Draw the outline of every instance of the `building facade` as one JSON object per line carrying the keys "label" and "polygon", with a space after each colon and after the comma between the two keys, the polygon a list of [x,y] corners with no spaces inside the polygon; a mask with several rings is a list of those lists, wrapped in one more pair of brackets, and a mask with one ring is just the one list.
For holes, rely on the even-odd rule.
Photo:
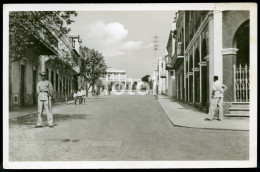
{"label": "building facade", "polygon": [[[72,98],[72,90],[78,87],[80,80],[77,75],[79,71],[79,66],[76,66],[74,70],[70,71],[70,74],[64,74],[60,73],[58,69],[53,68],[48,64],[48,60],[55,57],[58,57],[62,59],[67,58],[74,58],[75,56],[79,57],[81,55],[77,54],[76,46],[73,47],[72,43],[66,35],[61,35],[55,24],[50,27],[44,27],[36,33],[32,32],[35,40],[38,46],[33,46],[27,49],[24,53],[24,58],[16,61],[11,61],[9,65],[9,107],[12,108],[36,105],[37,103],[37,94],[36,90],[37,82],[41,80],[39,74],[42,70],[46,70],[47,74],[47,79],[52,83],[54,91],[53,97],[55,101],[58,100],[58,101],[67,99]],[[46,32],[51,33],[46,36]]]}
{"label": "building facade", "polygon": [[170,31],[168,40],[166,48],[167,52],[167,54],[165,58],[166,60],[166,69],[168,74],[166,78],[167,78],[168,88],[167,94],[169,98],[176,98],[177,94],[176,86],[175,71],[173,67],[173,60],[175,53],[175,37],[174,30],[176,30],[176,23],[173,23],[172,28]]}
{"label": "building facade", "polygon": [[228,87],[224,94],[225,111],[227,115],[243,115],[248,114],[248,111],[241,112],[241,105],[248,105],[250,99],[249,96],[249,17],[249,11],[178,11],[176,21],[175,40],[175,47],[177,52],[173,59],[176,72],[177,83],[176,83],[178,95],[177,98],[206,111],[208,109],[211,97],[212,90],[213,78],[215,75],[219,76],[219,81]]}
{"label": "building facade", "polygon": [[163,57],[159,57],[157,60],[157,74],[158,90],[158,94],[165,95],[167,94],[168,83],[167,82],[168,71],[166,69],[166,58],[165,56]]}

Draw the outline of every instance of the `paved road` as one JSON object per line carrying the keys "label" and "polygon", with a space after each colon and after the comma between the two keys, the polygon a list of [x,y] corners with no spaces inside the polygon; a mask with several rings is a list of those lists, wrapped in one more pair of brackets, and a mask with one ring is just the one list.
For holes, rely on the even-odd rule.
{"label": "paved road", "polygon": [[10,121],[10,161],[61,161],[116,160],[136,161],[145,160],[247,160],[249,155],[249,133],[240,131],[207,130],[199,129],[182,128],[173,126],[158,102],[151,95],[143,96],[134,96],[125,95],[121,96],[107,96],[88,99],[86,104],[77,106],[71,105],[58,108],[53,111],[55,123],[55,127],[34,128],[36,118],[21,118],[16,121]]}

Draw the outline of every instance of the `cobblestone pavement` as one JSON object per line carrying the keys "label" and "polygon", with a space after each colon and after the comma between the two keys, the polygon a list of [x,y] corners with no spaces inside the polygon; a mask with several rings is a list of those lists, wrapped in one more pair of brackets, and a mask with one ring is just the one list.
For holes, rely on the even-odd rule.
{"label": "cobblestone pavement", "polygon": [[151,95],[141,96],[134,96],[125,95],[121,96],[107,96],[88,99],[85,105],[67,105],[53,110],[55,127],[53,128],[46,127],[40,128],[34,128],[36,121],[36,117],[25,117],[10,121],[9,146],[9,161],[96,161],[100,160],[104,161],[108,160],[112,161],[123,160],[129,161],[152,160],[248,160],[249,154],[249,132],[245,131],[230,131],[197,129],[174,127],[169,120],[157,100]]}

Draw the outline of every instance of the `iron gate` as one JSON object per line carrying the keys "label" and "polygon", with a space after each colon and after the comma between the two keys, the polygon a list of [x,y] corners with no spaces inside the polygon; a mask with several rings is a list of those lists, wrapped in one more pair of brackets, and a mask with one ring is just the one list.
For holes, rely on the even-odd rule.
{"label": "iron gate", "polygon": [[235,102],[249,102],[250,100],[250,86],[249,73],[249,69],[250,69],[246,64],[244,68],[243,69],[240,63],[239,67],[236,67],[236,65],[233,66],[233,70],[234,70],[233,74],[234,82],[234,98]]}

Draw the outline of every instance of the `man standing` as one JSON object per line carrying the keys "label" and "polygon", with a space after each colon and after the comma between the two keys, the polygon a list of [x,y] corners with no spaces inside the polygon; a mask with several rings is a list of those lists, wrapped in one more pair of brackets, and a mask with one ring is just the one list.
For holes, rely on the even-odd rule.
{"label": "man standing", "polygon": [[53,87],[51,83],[47,80],[46,79],[46,72],[44,71],[43,70],[40,74],[42,79],[37,85],[38,103],[38,119],[36,128],[37,127],[43,127],[42,117],[43,115],[43,107],[44,107],[47,114],[47,119],[49,127],[53,128],[53,119],[51,101],[52,100],[51,98],[53,94]]}
{"label": "man standing", "polygon": [[82,97],[82,101],[83,103],[83,100],[85,105],[86,93],[85,88],[84,90],[82,86],[81,88],[81,93]]}
{"label": "man standing", "polygon": [[81,89],[80,87],[77,93],[78,98],[79,102],[79,104],[82,104],[82,96]]}
{"label": "man standing", "polygon": [[223,94],[227,87],[219,82],[218,77],[219,76],[214,76],[214,82],[212,88],[212,97],[210,105],[209,112],[204,120],[208,120],[209,121],[213,120],[213,118],[216,112],[218,112],[218,116],[217,120],[221,121],[222,119],[223,121]]}

